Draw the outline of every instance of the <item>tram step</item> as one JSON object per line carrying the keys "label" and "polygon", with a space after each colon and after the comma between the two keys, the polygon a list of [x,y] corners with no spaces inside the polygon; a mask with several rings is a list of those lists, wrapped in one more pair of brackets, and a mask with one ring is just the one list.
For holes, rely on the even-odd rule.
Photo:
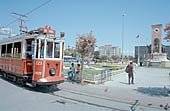
{"label": "tram step", "polygon": [[30,87],[34,87],[33,84],[27,83],[25,84]]}

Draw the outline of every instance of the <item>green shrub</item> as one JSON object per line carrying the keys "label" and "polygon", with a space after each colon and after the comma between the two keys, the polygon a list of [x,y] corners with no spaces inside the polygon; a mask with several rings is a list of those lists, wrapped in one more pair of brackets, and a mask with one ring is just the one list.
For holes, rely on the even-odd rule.
{"label": "green shrub", "polygon": [[119,70],[124,68],[125,67],[115,66],[103,66],[101,67],[108,68],[114,70]]}

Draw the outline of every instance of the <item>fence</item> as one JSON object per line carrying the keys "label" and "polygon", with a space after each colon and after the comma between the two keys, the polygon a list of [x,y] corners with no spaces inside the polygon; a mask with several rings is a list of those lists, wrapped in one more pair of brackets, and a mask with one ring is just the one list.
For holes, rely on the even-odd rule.
{"label": "fence", "polygon": [[98,82],[96,83],[101,84],[107,81],[111,81],[113,76],[117,74],[123,73],[125,70],[126,69],[116,70],[114,71],[107,69],[104,70],[103,71],[102,69],[101,74],[95,75],[94,76],[93,80],[94,79],[93,81]]}
{"label": "fence", "polygon": [[[99,71],[101,70],[96,71],[96,69],[93,73],[93,70],[91,71],[88,70],[90,69],[86,70],[84,68],[83,73],[84,73],[83,78],[84,80],[92,82],[98,84],[104,83],[106,81],[111,81],[112,80],[114,75],[119,74],[125,72],[125,69],[117,70],[106,69]],[[66,70],[66,68],[64,68],[64,73],[63,71],[64,75],[65,76],[69,75],[67,74],[69,70],[69,69],[68,65]]]}

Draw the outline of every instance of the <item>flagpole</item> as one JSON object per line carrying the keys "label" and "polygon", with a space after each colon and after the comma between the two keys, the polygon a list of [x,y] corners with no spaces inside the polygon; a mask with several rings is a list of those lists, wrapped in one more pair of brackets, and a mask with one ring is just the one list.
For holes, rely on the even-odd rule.
{"label": "flagpole", "polygon": [[139,55],[140,57],[139,53],[140,55],[139,50],[139,44],[138,47],[138,66],[139,64],[139,57],[140,59]]}
{"label": "flagpole", "polygon": [[[137,64],[139,65],[140,58],[140,54],[139,50],[140,52],[139,46],[140,42],[139,40],[138,47],[138,55]],[[136,38],[139,39],[140,39],[139,34],[138,34]]]}

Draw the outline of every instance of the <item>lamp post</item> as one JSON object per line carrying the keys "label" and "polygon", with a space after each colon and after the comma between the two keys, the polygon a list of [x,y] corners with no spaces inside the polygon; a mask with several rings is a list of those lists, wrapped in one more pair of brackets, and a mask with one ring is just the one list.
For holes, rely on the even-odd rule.
{"label": "lamp post", "polygon": [[123,62],[123,51],[124,39],[124,18],[126,15],[124,12],[122,15],[123,19],[122,30],[122,64]]}

